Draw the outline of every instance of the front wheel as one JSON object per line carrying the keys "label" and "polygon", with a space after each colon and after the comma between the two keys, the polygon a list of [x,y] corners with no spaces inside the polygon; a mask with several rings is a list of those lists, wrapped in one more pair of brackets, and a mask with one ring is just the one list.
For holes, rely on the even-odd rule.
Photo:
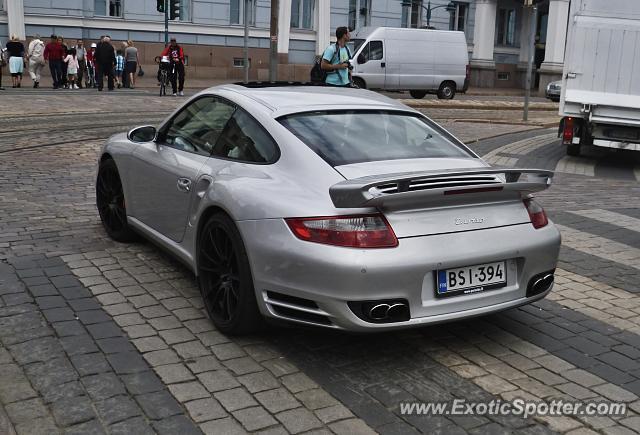
{"label": "front wheel", "polygon": [[101,162],[99,166],[96,184],[96,203],[102,223],[109,237],[118,242],[131,242],[137,240],[139,236],[128,226],[126,207],[122,184],[115,161],[110,158]]}
{"label": "front wheel", "polygon": [[456,87],[454,83],[450,82],[445,82],[441,84],[439,89],[437,93],[437,97],[440,99],[447,99],[449,100],[454,98],[456,91]]}
{"label": "front wheel", "polygon": [[362,79],[358,77],[354,77],[352,81],[354,86],[360,89],[366,89],[366,85],[363,79]]}
{"label": "front wheel", "polygon": [[223,213],[216,213],[205,223],[200,233],[198,241],[197,266],[199,286],[207,312],[217,329],[223,333],[235,335],[248,334],[256,331],[263,325],[263,319],[258,309],[249,260],[240,234],[232,220]]}
{"label": "front wheel", "polygon": [[409,92],[412,98],[413,97],[415,99],[421,99],[425,97],[427,93],[426,91],[416,90],[410,90]]}

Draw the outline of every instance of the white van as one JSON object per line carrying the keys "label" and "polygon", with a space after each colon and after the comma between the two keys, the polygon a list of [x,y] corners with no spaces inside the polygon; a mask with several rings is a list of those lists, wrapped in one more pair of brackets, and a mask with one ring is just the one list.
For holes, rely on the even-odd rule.
{"label": "white van", "polygon": [[466,40],[463,32],[408,28],[364,27],[352,32],[349,47],[352,57],[352,75],[354,84],[362,88],[389,90],[409,90],[412,97],[421,99],[428,93],[436,93],[440,99],[452,99],[456,92],[466,92],[469,82],[469,64]]}

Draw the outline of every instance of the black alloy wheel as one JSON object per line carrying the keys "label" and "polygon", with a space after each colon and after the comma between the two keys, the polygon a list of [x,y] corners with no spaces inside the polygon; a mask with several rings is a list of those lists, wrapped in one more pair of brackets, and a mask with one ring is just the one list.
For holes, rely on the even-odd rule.
{"label": "black alloy wheel", "polygon": [[101,162],[99,166],[96,184],[96,203],[102,223],[108,235],[114,240],[120,242],[131,242],[138,239],[137,234],[128,226],[125,201],[122,184],[115,161],[110,158]]}
{"label": "black alloy wheel", "polygon": [[262,324],[262,318],[257,305],[249,261],[239,232],[232,221],[224,213],[216,213],[205,223],[199,235],[197,263],[199,285],[206,309],[215,326],[223,333],[236,335],[252,333],[258,330]]}

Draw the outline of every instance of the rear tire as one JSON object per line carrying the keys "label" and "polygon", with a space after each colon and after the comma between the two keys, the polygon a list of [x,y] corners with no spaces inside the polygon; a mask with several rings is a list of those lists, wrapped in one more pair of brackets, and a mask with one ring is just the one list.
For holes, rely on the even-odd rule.
{"label": "rear tire", "polygon": [[238,335],[253,333],[259,330],[264,324],[264,320],[258,308],[251,270],[245,247],[239,232],[231,219],[223,213],[214,213],[203,226],[198,239],[197,266],[199,286],[208,315],[218,330],[225,334]]}
{"label": "rear tire", "polygon": [[446,99],[448,100],[453,99],[456,93],[456,87],[455,83],[451,82],[443,82],[440,86],[439,91],[438,89],[437,95],[438,99]]}
{"label": "rear tire", "polygon": [[353,78],[353,84],[358,88],[362,89],[366,89],[366,85],[363,79],[359,78],[360,77],[357,77]]}
{"label": "rear tire", "polygon": [[131,228],[128,224],[127,217],[125,200],[122,183],[119,174],[115,161],[109,158],[100,163],[96,183],[96,203],[103,226],[109,237],[116,241],[124,243],[136,241],[140,238]]}
{"label": "rear tire", "polygon": [[579,156],[580,154],[580,144],[570,144],[568,145],[567,146],[567,155],[572,156]]}
{"label": "rear tire", "polygon": [[428,91],[418,90],[410,90],[409,93],[414,99],[422,99],[426,96],[427,92]]}

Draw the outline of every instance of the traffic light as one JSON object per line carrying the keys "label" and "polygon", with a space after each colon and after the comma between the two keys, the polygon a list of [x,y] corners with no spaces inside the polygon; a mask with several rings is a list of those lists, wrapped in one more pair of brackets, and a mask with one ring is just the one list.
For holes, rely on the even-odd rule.
{"label": "traffic light", "polygon": [[157,0],[157,11],[161,13],[164,13],[165,11],[165,0]]}
{"label": "traffic light", "polygon": [[180,18],[181,6],[181,0],[169,0],[169,18],[172,20],[178,19]]}

